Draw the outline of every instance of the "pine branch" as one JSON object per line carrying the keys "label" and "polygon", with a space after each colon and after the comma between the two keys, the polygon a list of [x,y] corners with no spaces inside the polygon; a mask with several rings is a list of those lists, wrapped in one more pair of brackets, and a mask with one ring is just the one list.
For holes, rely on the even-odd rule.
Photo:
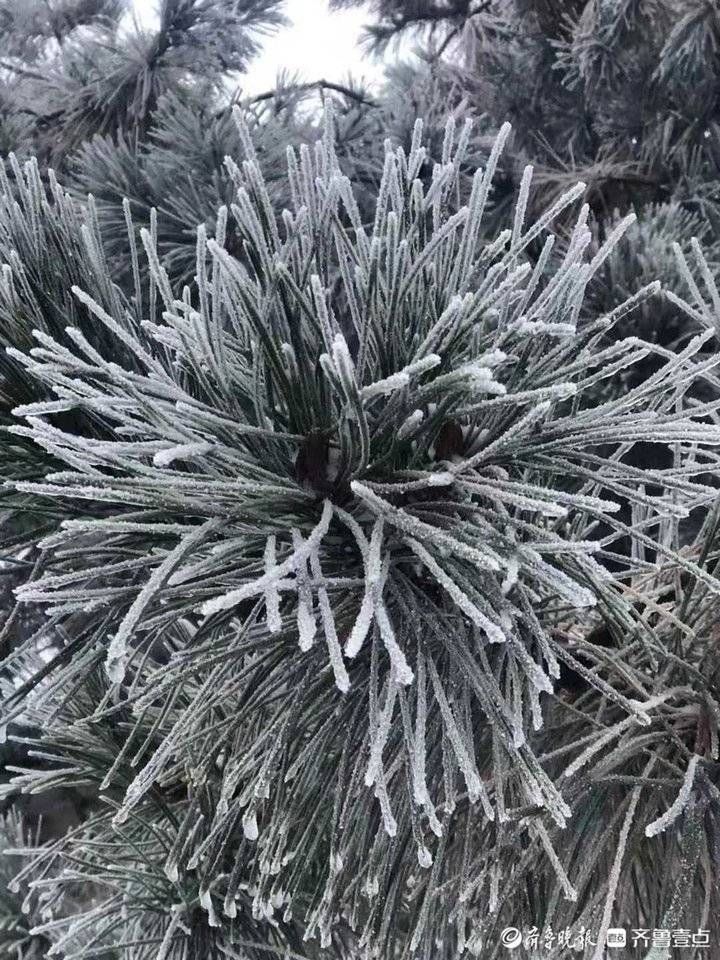
{"label": "pine branch", "polygon": [[[624,318],[660,297],[654,280],[602,313],[586,314],[586,291],[633,227],[633,216],[615,222],[601,246],[593,245],[581,182],[554,199],[535,221],[527,216],[534,172],[527,166],[508,226],[490,242],[481,233],[508,126],[468,186],[464,169],[472,131],[448,120],[438,164],[430,164],[420,122],[408,147],[388,150],[373,213],[367,221],[338,159],[331,112],[317,147],[289,153],[285,210],[278,218],[243,111],[235,108],[243,162],[227,161],[238,246],[227,249],[227,207],[197,233],[194,282],[178,297],[158,253],[157,222],[141,233],[150,285],[143,284],[130,209],[124,211],[135,295],[117,289],[90,204],[85,225],[58,187],[48,197],[32,165],[15,176],[28,195],[2,209],[12,237],[41,237],[41,289],[54,268],[56,244],[76,250],[79,279],[54,315],[33,291],[39,251],[29,243],[9,261],[0,290],[15,386],[40,385],[16,406],[10,435],[56,461],[13,487],[16,494],[72,512],[42,540],[43,572],[16,589],[18,603],[46,610],[43,626],[12,649],[0,681],[6,722],[26,715],[38,729],[38,764],[13,770],[12,791],[40,792],[55,784],[82,784],[90,793],[93,814],[50,849],[25,854],[26,868],[55,871],[37,905],[51,914],[33,929],[84,960],[112,943],[145,960],[141,943],[174,959],[193,949],[217,958],[245,943],[250,956],[268,949],[357,957],[366,948],[386,959],[429,950],[453,956],[536,908],[524,892],[531,875],[562,922],[597,924],[597,903],[621,904],[622,920],[635,924],[659,872],[637,869],[659,855],[662,828],[679,837],[684,817],[714,801],[710,782],[720,739],[716,655],[710,634],[720,599],[712,522],[682,545],[679,525],[712,511],[720,441],[714,280],[707,262],[697,257],[705,294],[682,261],[692,302],[675,299],[698,331],[673,350],[637,337],[608,336]],[[78,881],[101,886],[92,904],[70,912],[57,897]],[[671,459],[663,466],[638,466],[634,454],[648,446]],[[561,257],[551,259],[562,215],[572,224]],[[698,858],[710,855],[712,833],[693,832]],[[54,636],[57,644],[37,663],[39,641]],[[624,390],[628,374],[647,364],[651,371]]]}
{"label": "pine branch", "polygon": [[340,93],[344,96],[365,106],[377,108],[380,104],[375,100],[371,99],[348,86],[333,81],[321,80],[304,83],[294,84],[288,89],[281,87],[255,95],[242,101],[246,106],[272,99],[281,97],[287,93],[300,93],[316,89],[321,90],[329,90]]}
{"label": "pine branch", "polygon": [[8,71],[20,76],[39,81],[44,82],[48,79],[38,72],[13,62],[2,59],[0,62],[0,68]]}

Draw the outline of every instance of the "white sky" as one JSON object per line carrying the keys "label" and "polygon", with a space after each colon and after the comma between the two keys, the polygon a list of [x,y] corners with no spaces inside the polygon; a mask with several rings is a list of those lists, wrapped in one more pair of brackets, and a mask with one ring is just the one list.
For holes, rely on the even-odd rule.
{"label": "white sky", "polygon": [[[332,12],[328,10],[327,0],[287,0],[285,12],[292,25],[264,40],[264,51],[252,63],[248,72],[242,79],[243,94],[250,95],[261,93],[274,87],[278,73],[283,70],[299,74],[302,81],[326,80],[341,82],[351,74],[357,79],[364,78],[371,83],[380,81],[384,66],[358,45],[363,25],[368,19],[368,13],[362,8]],[[156,4],[154,0],[135,0],[135,10],[141,22],[151,23]]]}

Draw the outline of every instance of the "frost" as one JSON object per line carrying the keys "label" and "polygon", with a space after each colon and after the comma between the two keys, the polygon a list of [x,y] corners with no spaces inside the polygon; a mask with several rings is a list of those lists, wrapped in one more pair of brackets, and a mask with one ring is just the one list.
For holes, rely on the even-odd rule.
{"label": "frost", "polygon": [[[457,761],[466,783],[469,801],[474,804],[484,792],[474,761],[462,739],[461,735],[432,660],[428,664],[431,679],[436,699],[440,708],[446,732]],[[492,811],[486,808],[489,819],[495,819]]]}
{"label": "frost", "polygon": [[407,542],[413,551],[446,591],[453,601],[486,635],[492,643],[504,643],[506,639],[505,635],[501,628],[482,613],[469,598],[445,572],[424,547],[414,539],[408,537]]}
{"label": "frost", "polygon": [[213,519],[200,526],[193,528],[166,557],[153,573],[134,601],[109,644],[106,660],[106,670],[108,677],[113,684],[121,683],[124,678],[128,656],[127,646],[146,609],[174,569],[183,559],[192,550],[219,526],[219,520]]}
{"label": "frost", "polygon": [[427,483],[429,487],[440,487],[452,485],[455,481],[455,476],[451,473],[447,471],[439,471],[428,474]]}
{"label": "frost", "polygon": [[413,754],[411,760],[413,771],[414,796],[417,803],[424,805],[429,801],[426,782],[425,765],[426,726],[427,718],[427,701],[425,660],[422,651],[418,648],[417,673],[416,717]]}
{"label": "frost", "polygon": [[206,442],[193,442],[191,443],[181,444],[167,448],[156,453],[153,457],[153,465],[159,467],[163,467],[171,465],[175,460],[182,459],[190,459],[196,457],[202,456],[212,450],[213,445]]}
{"label": "frost", "polygon": [[572,902],[577,902],[578,898],[577,892],[570,882],[555,850],[546,829],[539,821],[535,821],[532,829],[540,839],[557,876],[566,898]]}
{"label": "frost", "polygon": [[362,393],[363,399],[370,399],[379,395],[386,395],[407,386],[410,382],[410,377],[406,372],[400,371],[384,379],[363,388]]}
{"label": "frost", "polygon": [[555,323],[544,321],[525,321],[519,325],[518,330],[519,334],[524,334],[535,335],[542,334],[559,337],[573,337],[576,333],[576,329],[573,324],[563,323]]}
{"label": "frost", "polygon": [[[614,724],[593,740],[589,746],[576,757],[563,772],[562,777],[568,778],[573,776],[591,760],[593,756],[616,739],[629,727],[640,718],[634,714],[626,717]],[[676,691],[670,690],[649,699],[642,704],[645,714],[645,722],[648,722],[647,711],[663,703],[675,695]]]}
{"label": "frost", "polygon": [[359,652],[366,638],[372,624],[374,613],[374,603],[371,591],[367,590],[365,591],[359,610],[352,629],[348,637],[345,648],[345,656],[349,659],[354,658]]}
{"label": "frost", "polygon": [[489,550],[482,551],[445,533],[440,529],[422,521],[400,509],[396,508],[373,492],[369,487],[354,480],[351,484],[352,491],[367,503],[379,516],[415,538],[428,539],[440,550],[444,549],[450,554],[455,554],[473,563],[482,569],[499,570],[499,563]]}
{"label": "frost", "polygon": [[266,585],[265,590],[265,598],[267,625],[271,633],[279,633],[282,628],[282,622],[280,614],[280,598],[274,573],[276,566],[276,537],[273,535],[267,538],[264,559]]}
{"label": "frost", "polygon": [[382,549],[384,522],[382,517],[378,517],[375,521],[371,534],[369,546],[367,553],[366,576],[369,592],[375,592],[376,585],[380,583],[383,575],[382,564]]}
{"label": "frost", "polygon": [[[332,148],[339,124],[328,114],[321,140],[288,155],[288,181],[267,187],[246,127],[240,122],[244,162],[225,165],[233,204],[218,211],[214,238],[201,226],[189,286],[180,290],[172,252],[160,263],[157,212],[143,236],[149,262],[140,266],[127,203],[130,286],[114,282],[115,255],[105,257],[93,200],[79,213],[8,159],[10,180],[0,167],[0,303],[20,420],[11,427],[2,523],[23,580],[0,637],[10,652],[10,680],[2,679],[3,724],[27,720],[45,741],[31,752],[42,768],[18,771],[9,789],[31,794],[52,785],[97,778],[111,805],[36,854],[23,868],[56,954],[101,952],[107,932],[127,951],[179,957],[192,948],[191,912],[201,902],[198,931],[224,920],[202,944],[266,934],[280,956],[304,935],[375,960],[388,950],[426,957],[499,948],[483,941],[507,913],[507,898],[534,880],[552,923],[610,921],[618,896],[635,897],[636,831],[659,812],[655,779],[637,758],[662,753],[658,782],[685,766],[689,750],[718,754],[718,715],[699,682],[713,630],[716,551],[702,542],[714,523],[719,427],[716,338],[720,300],[711,260],[680,268],[691,303],[666,293],[693,331],[670,344],[625,337],[611,328],[660,289],[650,283],[602,318],[583,292],[629,221],[624,220],[595,252],[586,204],[566,222],[584,187],[574,186],[529,223],[532,171],[526,167],[511,227],[490,238],[484,219],[507,125],[490,151],[451,116],[438,165],[432,165],[416,124],[409,153],[389,142],[374,212],[361,208]],[[695,757],[670,808],[646,827],[649,837],[683,820],[680,842],[645,845],[667,855],[668,875],[689,858],[684,832],[699,809]],[[47,315],[46,266],[81,268],[86,286],[65,319]],[[626,810],[585,817],[586,788],[614,783],[633,800]],[[91,878],[92,897],[68,920],[56,885]],[[595,689],[576,698],[552,689],[561,663]],[[622,643],[606,650],[583,644],[602,616]],[[661,468],[639,465],[637,442],[662,446],[669,459]],[[41,605],[45,619],[15,647],[20,617]],[[34,343],[25,353],[8,342],[35,327]],[[85,683],[99,658],[112,683]],[[587,841],[587,864],[576,857],[580,833]],[[678,519],[702,520],[699,536]]]}
{"label": "frost", "polygon": [[207,913],[208,915],[208,925],[211,927],[220,927],[221,923],[216,914],[214,908],[210,891],[206,890],[201,893],[199,898],[200,904]]}
{"label": "frost", "polygon": [[[168,958],[176,931],[183,926],[181,922],[182,916],[183,906],[178,905],[172,907],[170,911],[171,918],[157,953],[155,960],[165,960]],[[210,913],[213,909],[211,900],[209,904],[201,899],[201,904]]]}
{"label": "frost", "polygon": [[419,846],[417,850],[417,856],[419,865],[424,869],[428,869],[432,866],[433,860],[431,852],[424,846]]}
{"label": "frost", "polygon": [[382,754],[388,737],[397,694],[397,682],[392,678],[388,681],[384,706],[379,716],[377,725],[371,745],[370,756],[365,776],[365,786],[371,786],[380,779],[382,772]]}
{"label": "frost", "polygon": [[253,808],[245,813],[242,820],[243,833],[246,839],[253,842],[257,840],[259,835],[259,831],[256,813]]}
{"label": "frost", "polygon": [[671,806],[659,817],[647,825],[645,829],[645,837],[652,837],[662,832],[676,820],[685,809],[690,798],[694,781],[697,766],[701,758],[697,754],[693,754],[686,770],[680,792]]}
{"label": "frost", "polygon": [[379,892],[379,882],[376,877],[368,875],[363,888],[366,896],[370,900],[375,898]]}
{"label": "frost", "polygon": [[608,882],[608,890],[605,901],[596,948],[593,953],[591,960],[603,960],[605,952],[604,947],[607,932],[612,920],[612,913],[621,876],[622,861],[625,854],[628,838],[640,795],[641,789],[637,786],[632,792],[627,811],[624,818],[617,844],[615,855]]}
{"label": "frost", "polygon": [[[299,639],[299,646],[302,652],[306,652],[312,647],[317,629],[317,625],[314,611],[313,598],[309,582],[309,577],[307,567],[307,558],[302,558],[296,565],[296,575],[298,586],[298,596],[297,619]],[[292,532],[293,547],[296,556],[302,545],[302,536],[296,528]]]}
{"label": "frost", "polygon": [[397,433],[398,439],[404,439],[415,431],[422,422],[424,418],[424,412],[420,409],[416,409],[410,414],[400,426]]}
{"label": "frost", "polygon": [[441,357],[436,354],[430,354],[408,365],[401,370],[389,376],[362,388],[361,393],[363,400],[368,400],[380,395],[388,395],[409,385],[412,378],[434,368],[441,363]]}
{"label": "frost", "polygon": [[413,680],[413,674],[402,651],[397,642],[394,631],[384,604],[381,599],[376,599],[375,604],[375,615],[380,631],[381,637],[390,657],[392,674],[397,683],[403,685],[411,684]]}
{"label": "frost", "polygon": [[519,567],[519,563],[516,557],[511,557],[507,565],[506,574],[501,583],[501,590],[506,596],[512,589],[518,581]]}
{"label": "frost", "polygon": [[384,829],[387,835],[391,838],[397,836],[397,822],[392,811],[382,769],[375,784],[375,795],[379,802]]}
{"label": "frost", "polygon": [[[382,518],[377,518],[374,524],[369,545],[360,528],[353,530],[362,552],[365,569],[365,590],[355,622],[346,643],[345,653],[348,658],[353,658],[358,654],[367,636],[375,616],[376,588],[382,577],[382,561],[381,550],[382,546],[383,522]],[[352,527],[355,521],[345,514],[345,521]]]}
{"label": "frost", "polygon": [[239,588],[204,603],[202,607],[202,613],[206,616],[231,608],[248,598],[263,593],[270,582],[279,580],[285,576],[310,557],[326,534],[332,517],[332,505],[327,499],[324,503],[321,519],[302,546],[296,550],[282,563],[276,566],[270,574],[266,574],[258,579]]}
{"label": "frost", "polygon": [[[332,608],[325,586],[319,586],[317,592],[321,616],[321,620],[327,644],[330,661],[334,676],[336,685],[341,692],[346,693],[350,687],[350,681],[343,660],[342,652],[337,634]],[[313,549],[310,555],[310,561],[312,574],[318,581],[322,581],[322,573],[319,556],[316,549]]]}
{"label": "frost", "polygon": [[341,333],[337,333],[333,339],[332,350],[332,361],[340,380],[349,396],[355,395],[357,390],[355,369],[346,340]]}

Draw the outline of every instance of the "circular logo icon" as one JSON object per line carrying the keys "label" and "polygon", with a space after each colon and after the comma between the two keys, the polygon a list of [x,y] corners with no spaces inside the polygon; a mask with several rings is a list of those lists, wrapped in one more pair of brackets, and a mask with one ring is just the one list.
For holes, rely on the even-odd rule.
{"label": "circular logo icon", "polygon": [[506,927],[501,934],[501,941],[502,945],[509,949],[514,949],[522,943],[522,933],[518,928],[512,927]]}

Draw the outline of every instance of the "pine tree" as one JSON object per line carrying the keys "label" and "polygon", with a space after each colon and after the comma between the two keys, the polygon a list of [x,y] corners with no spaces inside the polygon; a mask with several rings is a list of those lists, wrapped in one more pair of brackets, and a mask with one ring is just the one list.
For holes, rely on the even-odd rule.
{"label": "pine tree", "polygon": [[[0,293],[3,311],[41,317],[33,344],[11,343],[7,360],[27,395],[14,410],[10,438],[49,459],[42,474],[12,483],[13,495],[61,520],[38,543],[43,563],[16,592],[18,605],[45,610],[43,625],[13,649],[2,672],[4,722],[30,721],[35,762],[15,772],[10,791],[37,792],[59,784],[84,787],[90,799],[87,819],[53,844],[26,850],[16,885],[30,884],[31,936],[49,938],[58,956],[178,960],[267,955],[404,958],[500,955],[502,927],[569,924],[600,932],[619,911],[628,924],[693,926],[715,910],[719,696],[712,629],[718,602],[717,427],[720,297],[700,248],[675,254],[687,298],[653,281],[599,313],[585,297],[633,222],[626,216],[595,246],[580,183],[529,217],[534,174],[526,167],[507,225],[489,240],[483,227],[493,179],[511,129],[503,126],[483,165],[468,177],[471,126],[448,122],[438,162],[430,164],[418,122],[408,149],[388,147],[372,215],[367,222],[335,150],[336,125],[328,112],[321,142],[290,152],[279,217],[241,110],[236,113],[242,158],[227,163],[233,202],[197,233],[194,280],[178,292],[159,257],[157,233],[126,224],[133,278],[129,292],[117,285],[90,206],[85,211],[47,190],[29,167],[27,204],[1,216],[37,244],[10,261]],[[666,301],[683,314],[692,333],[674,349],[612,331],[643,304]],[[57,283],[52,248],[80,215],[88,220],[74,248],[86,276],[73,284],[51,325],[37,292]],[[639,466],[635,452],[648,446],[670,455],[664,467]],[[611,386],[636,366],[644,373],[629,391]],[[47,637],[53,644],[41,667],[27,671]],[[37,288],[23,279],[38,269]]]}
{"label": "pine tree", "polygon": [[367,27],[367,36],[373,46],[382,47],[404,33],[412,32],[431,37],[435,34],[440,34],[443,41],[459,32],[471,20],[484,12],[490,5],[484,0],[475,3],[470,0],[373,0],[367,5],[360,0],[331,0],[331,7],[339,9],[363,5],[368,7],[373,20]]}
{"label": "pine tree", "polygon": [[[507,119],[514,125],[505,185],[494,196],[500,219],[517,189],[525,164],[532,163],[537,171],[529,209],[539,211],[577,180],[585,181],[599,243],[630,209],[638,214],[639,225],[623,246],[621,271],[624,288],[632,292],[642,288],[648,275],[662,276],[676,288],[683,282],[667,254],[675,241],[687,246],[694,235],[699,238],[713,267],[720,256],[720,199],[717,188],[720,165],[720,19],[717,4],[701,0],[579,0],[563,4],[550,0],[490,0],[450,3],[379,0],[370,7],[374,18],[368,28],[370,41],[378,47],[401,35],[419,35],[430,47],[435,71],[454,87],[453,102],[462,102],[495,130]],[[682,332],[682,315],[664,313],[654,329],[646,323],[641,333],[669,344]],[[601,285],[594,296],[600,297],[617,282],[612,259],[598,277]]]}
{"label": "pine tree", "polygon": [[[232,114],[232,104],[206,106],[198,100],[169,96],[160,101],[145,143],[134,146],[126,140],[96,137],[75,154],[67,179],[70,191],[77,199],[92,193],[105,249],[114,262],[114,275],[132,281],[126,243],[124,202],[137,225],[147,224],[156,210],[159,256],[177,293],[195,275],[195,236],[198,224],[204,223],[209,235],[215,231],[217,210],[231,205],[234,187],[224,159],[242,152]],[[271,97],[264,94],[242,101],[276,216],[291,203],[286,174],[286,154],[289,144],[313,144],[319,134],[318,109],[324,101],[332,106],[336,120],[336,153],[342,172],[352,180],[364,223],[371,219],[383,168],[386,141],[410,149],[416,117],[423,116],[429,160],[440,160],[447,114],[447,85],[424,65],[398,65],[388,69],[388,82],[378,97],[359,86],[288,85],[278,87]],[[493,138],[473,133],[461,173],[469,183],[474,171],[487,159]],[[227,220],[226,246],[235,254],[240,252],[234,217]],[[431,167],[428,159],[418,174],[426,181]]]}
{"label": "pine tree", "polygon": [[[171,93],[181,98],[201,91],[206,101],[216,96],[227,79],[246,69],[250,59],[258,50],[258,40],[284,22],[281,0],[242,0],[229,4],[221,0],[161,0],[156,27],[144,28],[129,19],[126,0],[59,0],[53,3],[4,0],[0,8],[0,30],[5,41],[5,56],[0,65],[8,78],[3,97],[12,120],[31,118],[32,151],[57,168],[93,135],[125,136],[131,143],[143,141],[161,97]],[[12,149],[23,151],[27,130],[22,131]]]}

